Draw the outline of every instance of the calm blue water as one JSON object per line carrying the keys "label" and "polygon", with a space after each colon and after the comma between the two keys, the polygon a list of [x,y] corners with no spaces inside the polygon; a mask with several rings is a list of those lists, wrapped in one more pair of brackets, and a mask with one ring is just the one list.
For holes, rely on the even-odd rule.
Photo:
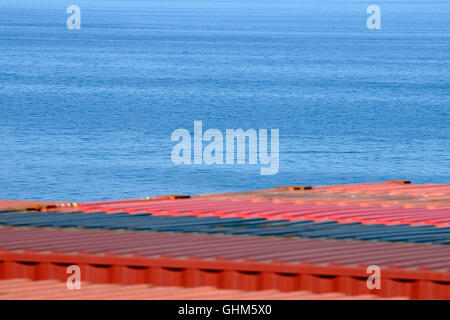
{"label": "calm blue water", "polygon": [[[95,0],[21,1],[0,0],[0,198],[71,200],[75,201],[135,197],[172,193],[192,194],[257,189],[293,184],[321,185],[404,179],[419,183],[429,182],[442,183],[450,180],[450,1],[376,1],[381,8],[381,30],[367,30],[366,23],[368,2],[356,0],[337,1],[195,0],[133,1]],[[170,135],[177,127],[193,130],[193,120],[202,120],[205,129],[210,128],[278,128],[280,132],[280,167],[277,176],[260,176],[258,166],[176,166],[172,164]],[[66,9],[71,3],[81,7],[82,30],[66,30]]]}

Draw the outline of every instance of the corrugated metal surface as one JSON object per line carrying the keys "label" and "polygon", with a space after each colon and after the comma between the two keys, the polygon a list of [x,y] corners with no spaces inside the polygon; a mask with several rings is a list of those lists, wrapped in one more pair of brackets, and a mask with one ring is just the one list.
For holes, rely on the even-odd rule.
{"label": "corrugated metal surface", "polygon": [[50,252],[46,254],[38,254],[30,252],[1,252],[0,276],[5,279],[26,278],[33,280],[52,279],[63,281],[67,279],[66,269],[69,265],[76,264],[81,268],[82,278],[93,283],[150,284],[161,286],[182,286],[187,287],[210,286],[227,289],[256,290],[278,290],[286,292],[304,290],[316,293],[339,292],[349,295],[374,294],[384,297],[404,296],[414,299],[450,299],[450,282],[447,275],[422,269],[408,271],[394,268],[383,268],[381,275],[381,289],[368,290],[366,282],[368,276],[363,267],[345,267],[338,265],[314,265],[310,264],[292,265],[277,263],[263,264],[245,260],[240,262],[224,260],[178,259],[160,257],[144,258],[138,256],[118,257],[111,255],[90,255],[81,253],[73,255]]}
{"label": "corrugated metal surface", "polygon": [[129,284],[150,283],[158,285],[187,286],[212,286],[229,289],[259,290],[274,289],[285,291],[305,290],[320,293],[335,291],[347,294],[368,294],[366,265],[379,265],[382,269],[382,289],[372,294],[389,297],[398,296],[425,299],[435,298],[450,299],[450,247],[437,245],[396,244],[370,242],[354,242],[233,236],[220,236],[99,231],[62,231],[56,230],[0,228],[0,244],[5,251],[0,251],[0,279],[25,278],[34,280],[47,279],[66,279],[66,267],[71,264],[79,265],[87,281],[98,283],[118,283]]}
{"label": "corrugated metal surface", "polygon": [[[140,285],[152,284],[156,286],[209,287],[234,290],[259,290],[254,295],[264,296],[267,289],[288,292],[308,291],[316,294],[375,295],[383,297],[406,297],[416,299],[450,299],[450,185],[413,185],[398,181],[396,182],[317,187],[292,186],[260,191],[186,197],[173,195],[154,198],[106,201],[86,203],[59,203],[57,210],[53,204],[11,202],[0,209],[13,206],[13,210],[32,210],[41,212],[0,212],[0,225],[26,228],[0,227],[0,279],[25,278],[33,280],[55,279],[64,282],[67,278],[66,267],[74,263],[81,268],[83,282]],[[381,289],[369,290],[366,283],[368,275],[365,268],[369,265],[381,266]],[[9,285],[20,293],[21,285]],[[202,287],[192,296],[202,295]],[[131,297],[134,289],[128,288]],[[341,239],[364,240],[349,241]]]}
{"label": "corrugated metal surface", "polygon": [[420,267],[436,270],[443,270],[448,271],[450,267],[450,246],[407,244],[397,244],[373,242],[348,242],[328,240],[294,239],[275,238],[197,235],[152,233],[97,231],[70,231],[31,229],[0,228],[0,248],[11,251],[24,250],[32,250],[38,252],[57,251],[65,253],[73,253],[82,252],[98,254],[106,252],[119,255],[137,254],[149,257],[164,255],[179,258],[192,257],[206,259],[222,258],[227,259],[249,259],[262,262],[275,261],[287,263],[337,263],[343,265],[374,264],[382,266],[392,266],[404,268],[415,268]]}
{"label": "corrugated metal surface", "polygon": [[[420,208],[386,207],[351,205],[296,203],[289,201],[284,202],[278,201],[260,200],[256,201],[248,200],[220,199],[182,199],[178,200],[137,200],[136,202],[128,201],[124,203],[118,202],[111,203],[77,204],[76,210],[84,212],[107,212],[150,213],[154,215],[184,215],[255,218],[260,217],[270,219],[304,220],[319,221],[335,221],[343,223],[358,222],[369,224],[374,223],[390,225],[397,224],[424,225],[433,225],[441,227],[450,226],[450,209],[446,208],[434,209]],[[74,211],[75,207],[69,210]]]}
{"label": "corrugated metal surface", "polygon": [[155,216],[148,214],[136,214],[118,213],[114,214],[98,213],[82,213],[40,212],[36,213],[24,212],[0,212],[0,225],[7,226],[18,226],[64,228],[83,228],[87,229],[98,228],[110,230],[130,230],[143,231],[196,233],[242,235],[317,238],[367,240],[374,240],[386,242],[400,242],[446,244],[450,244],[450,227],[444,228],[438,228],[434,226],[413,226],[405,225],[387,226],[378,224],[366,225],[359,223],[339,223],[334,221],[316,222],[305,220],[292,221],[286,220],[269,220],[262,218],[230,218],[183,216]]}
{"label": "corrugated metal surface", "polygon": [[205,259],[215,259],[219,258],[235,260],[248,259],[263,262],[277,261],[285,263],[335,263],[343,265],[375,264],[381,266],[392,266],[404,268],[415,268],[420,267],[436,270],[443,270],[448,271],[450,267],[450,246],[434,245],[402,244],[395,244],[375,242],[350,242],[327,240],[295,239],[275,238],[197,235],[153,233],[98,231],[70,231],[31,229],[0,228],[0,248],[11,251],[24,250],[31,250],[38,252],[57,251],[63,253],[76,253],[81,252],[97,254],[105,252],[120,255],[128,255],[137,254],[148,257],[161,256],[168,256],[176,258],[185,258],[189,257]]}
{"label": "corrugated metal surface", "polygon": [[[48,280],[40,281],[30,281],[26,279],[0,280],[0,300],[112,300],[223,300],[340,300],[374,300],[387,299],[374,295],[366,295],[348,296],[338,292],[321,294],[316,294],[306,291],[282,292],[275,290],[251,291],[218,289],[213,287],[198,287],[194,288],[172,287],[156,287],[148,285],[115,285],[82,283],[80,290],[69,290],[64,282]],[[404,297],[396,297],[390,299],[402,300],[407,299]]]}

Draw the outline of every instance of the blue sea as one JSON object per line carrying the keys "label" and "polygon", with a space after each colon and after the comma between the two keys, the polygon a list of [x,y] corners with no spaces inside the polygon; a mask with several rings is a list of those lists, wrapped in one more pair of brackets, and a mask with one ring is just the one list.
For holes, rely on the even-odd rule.
{"label": "blue sea", "polygon": [[[167,194],[196,194],[261,189],[284,185],[325,185],[406,179],[416,183],[450,183],[450,1],[376,1],[381,10],[381,30],[369,30],[366,25],[368,1],[355,0],[272,0],[169,0],[129,1],[107,0],[58,0],[48,1],[0,0],[0,198],[79,201],[139,197]],[[224,131],[229,128],[279,129],[280,138],[279,173],[262,177],[259,165],[173,165],[171,133],[179,127],[192,131],[194,120],[202,121],[204,129],[215,128]],[[81,8],[81,30],[68,30],[66,8],[73,3]]]}

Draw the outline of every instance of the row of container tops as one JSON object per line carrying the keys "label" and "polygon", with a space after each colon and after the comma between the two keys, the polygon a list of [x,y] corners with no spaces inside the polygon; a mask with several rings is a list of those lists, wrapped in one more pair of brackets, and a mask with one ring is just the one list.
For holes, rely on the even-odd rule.
{"label": "row of container tops", "polygon": [[188,288],[172,286],[171,287],[153,286],[147,284],[133,285],[95,284],[82,282],[79,290],[74,289],[68,290],[65,282],[61,282],[53,280],[32,281],[25,279],[13,279],[11,280],[0,280],[0,296],[2,300],[115,300],[233,300],[345,300],[349,299],[354,300],[380,300],[384,299],[395,300],[402,300],[406,299],[405,297],[383,298],[371,294],[350,296],[336,292],[317,294],[307,291],[282,292],[277,290],[268,290],[252,291],[219,289],[214,287],[203,287]]}
{"label": "row of container tops", "polygon": [[[397,244],[390,243],[254,237],[244,236],[197,235],[123,231],[39,229],[35,228],[0,228],[0,279],[26,278],[32,280],[43,280],[54,279],[63,282],[67,280],[67,267],[74,264],[80,267],[83,282],[133,285],[138,284],[152,284],[156,286],[179,286],[188,287],[211,286],[222,289],[249,290],[279,290],[285,292],[310,291],[316,294],[337,292],[351,296],[373,294],[383,297],[405,297],[413,299],[450,299],[450,246],[440,245]],[[375,267],[381,270],[381,288],[371,291],[367,284],[369,269]]]}
{"label": "row of container tops", "polygon": [[57,209],[64,211],[119,213],[124,212],[132,214],[149,213],[153,215],[175,216],[188,215],[203,217],[210,217],[233,218],[237,217],[250,218],[262,218],[274,220],[282,219],[295,221],[302,220],[309,220],[318,222],[329,221],[335,221],[341,223],[353,223],[394,225],[398,224],[421,225],[431,225],[439,227],[450,227],[450,185],[443,184],[439,185],[435,184],[415,185],[397,181],[384,183],[320,187],[306,187],[294,186],[260,191],[196,196],[168,196],[151,198],[79,203],[59,203]]}
{"label": "row of container tops", "polygon": [[182,216],[157,216],[150,214],[107,213],[101,212],[92,213],[78,212],[26,212],[4,211],[0,213],[0,226],[9,227],[63,228],[91,229],[162,232],[215,234],[284,237],[292,237],[316,239],[338,239],[368,241],[399,242],[439,244],[450,244],[450,227],[438,227],[430,225],[411,226],[407,224],[402,224],[387,226],[383,224],[363,224],[359,222],[347,223],[339,223],[335,221],[329,221],[317,222],[309,220],[270,220],[263,218],[243,218],[239,217],[233,218]]}
{"label": "row of container tops", "polygon": [[319,187],[292,186],[260,191],[196,196],[164,196],[149,198],[79,203],[23,202],[0,202],[0,255],[4,262],[0,269],[0,277],[4,279],[25,277],[36,280],[58,274],[61,281],[67,274],[59,267],[76,263],[89,272],[89,281],[94,282],[145,284],[151,279],[155,285],[191,285],[219,287],[227,282],[227,289],[266,290],[287,290],[303,295],[305,290],[318,293],[339,291],[338,295],[371,293],[366,288],[367,266],[374,265],[383,268],[383,295],[389,297],[430,298],[450,298],[450,185],[413,185],[402,180],[382,183]]}
{"label": "row of container tops", "polygon": [[77,230],[67,231],[55,229],[18,228],[0,228],[0,254],[4,255],[7,252],[21,252],[75,255],[82,254],[91,255],[111,255],[117,257],[128,257],[132,256],[146,258],[167,257],[173,259],[190,259],[237,262],[247,261],[262,264],[277,263],[287,265],[312,264],[350,266],[348,267],[375,265],[387,268],[396,268],[417,270],[419,268],[440,273],[441,280],[450,281],[450,246],[446,245],[401,244],[377,242],[302,239],[244,236],[223,236],[195,234],[178,234],[154,232],[82,231]]}
{"label": "row of container tops", "polygon": [[72,207],[67,209],[61,207],[61,210],[66,211],[119,213],[124,212],[133,214],[140,213],[150,213],[154,215],[174,216],[189,215],[203,217],[214,217],[229,218],[233,217],[254,218],[264,218],[274,220],[283,219],[295,221],[300,220],[309,220],[318,222],[327,221],[336,221],[342,223],[360,222],[366,224],[378,224],[393,225],[398,224],[421,225],[432,225],[440,227],[450,227],[450,209],[446,208],[433,209],[421,208],[386,207],[351,205],[321,204],[310,204],[287,202],[275,202],[266,200],[260,201],[224,199],[179,199],[177,200],[138,200],[115,203],[83,205],[77,203],[76,208]]}

